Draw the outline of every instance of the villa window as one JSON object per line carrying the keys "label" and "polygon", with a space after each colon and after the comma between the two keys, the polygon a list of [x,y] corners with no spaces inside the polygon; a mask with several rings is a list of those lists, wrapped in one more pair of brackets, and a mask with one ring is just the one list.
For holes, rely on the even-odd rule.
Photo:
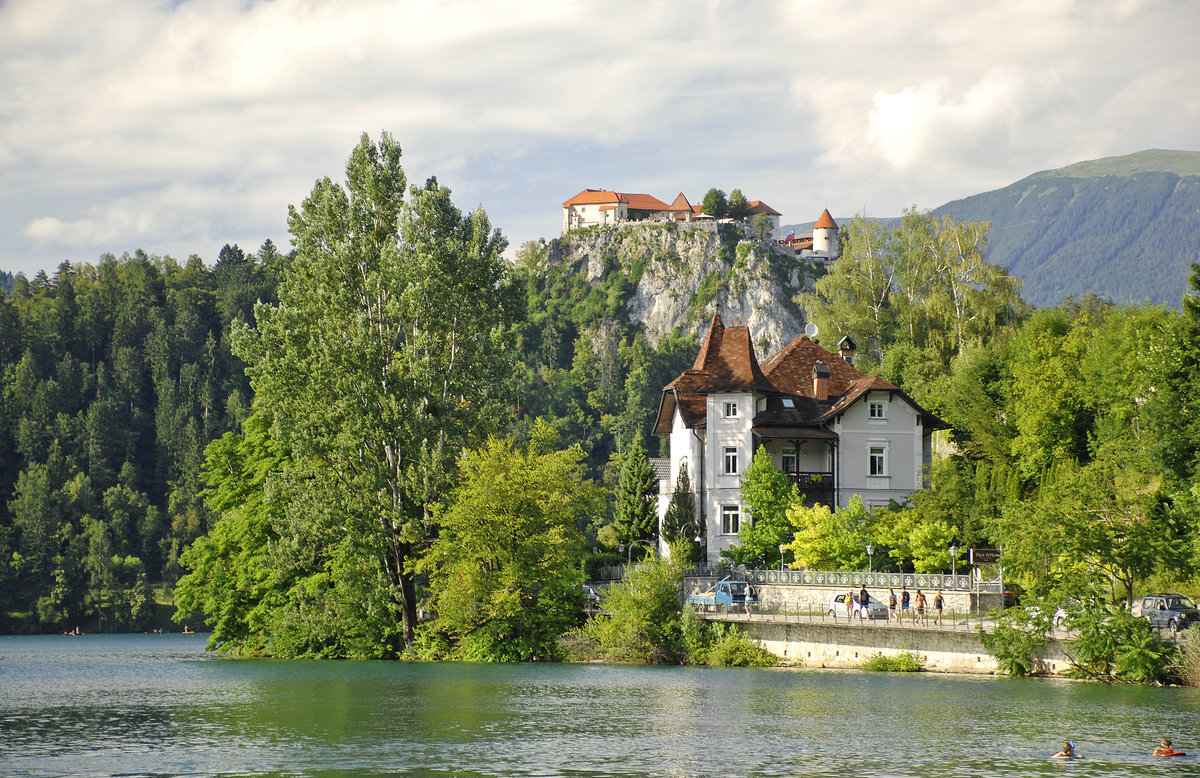
{"label": "villa window", "polygon": [[792,447],[783,448],[781,462],[782,466],[781,470],[785,473],[795,473],[798,469],[798,459],[796,449]]}
{"label": "villa window", "polygon": [[723,403],[723,418],[729,419],[738,418],[738,403],[735,401],[727,401]]}
{"label": "villa window", "polygon": [[738,462],[738,449],[734,446],[728,446],[723,448],[724,460],[724,473],[728,475],[735,475],[739,473]]}
{"label": "villa window", "polygon": [[737,505],[725,505],[721,507],[722,527],[722,534],[729,535],[735,535],[739,533],[740,527],[740,507]]}
{"label": "villa window", "polygon": [[874,476],[886,476],[886,447],[882,446],[871,446],[869,450],[869,475]]}
{"label": "villa window", "polygon": [[873,401],[869,403],[869,418],[872,420],[886,420],[886,403],[879,401]]}

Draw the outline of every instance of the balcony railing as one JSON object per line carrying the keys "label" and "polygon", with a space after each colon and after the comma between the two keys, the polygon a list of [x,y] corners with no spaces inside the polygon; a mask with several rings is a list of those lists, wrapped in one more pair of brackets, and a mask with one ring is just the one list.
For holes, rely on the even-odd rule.
{"label": "balcony railing", "polygon": [[834,487],[834,474],[830,472],[802,471],[794,471],[786,473],[802,492],[809,491],[832,491]]}

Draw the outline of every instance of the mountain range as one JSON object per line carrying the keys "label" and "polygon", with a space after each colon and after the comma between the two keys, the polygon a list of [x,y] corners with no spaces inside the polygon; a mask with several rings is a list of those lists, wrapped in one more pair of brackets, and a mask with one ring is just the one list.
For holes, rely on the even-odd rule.
{"label": "mountain range", "polygon": [[990,221],[988,260],[1004,265],[1024,282],[1023,298],[1040,307],[1056,305],[1069,296],[1078,299],[1090,293],[1120,303],[1150,302],[1175,307],[1187,286],[1190,263],[1200,262],[1200,152],[1148,150],[1128,155],[1091,160],[1033,174],[1003,188],[955,200],[932,210],[935,215],[946,214],[960,221]]}

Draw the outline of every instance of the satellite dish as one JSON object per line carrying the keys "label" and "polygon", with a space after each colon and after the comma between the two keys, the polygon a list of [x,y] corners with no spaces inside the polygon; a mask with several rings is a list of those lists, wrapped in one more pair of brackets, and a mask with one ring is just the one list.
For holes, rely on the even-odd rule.
{"label": "satellite dish", "polygon": [[818,328],[816,324],[810,322],[806,324],[804,331],[806,335],[810,338],[814,338],[818,333]]}

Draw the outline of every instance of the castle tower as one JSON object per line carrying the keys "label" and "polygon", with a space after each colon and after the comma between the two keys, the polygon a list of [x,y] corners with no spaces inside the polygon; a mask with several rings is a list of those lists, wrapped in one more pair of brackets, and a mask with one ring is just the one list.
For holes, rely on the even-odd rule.
{"label": "castle tower", "polygon": [[840,253],[839,228],[827,209],[825,209],[813,227],[813,244],[812,249],[814,253],[824,252],[831,261],[837,259]]}

